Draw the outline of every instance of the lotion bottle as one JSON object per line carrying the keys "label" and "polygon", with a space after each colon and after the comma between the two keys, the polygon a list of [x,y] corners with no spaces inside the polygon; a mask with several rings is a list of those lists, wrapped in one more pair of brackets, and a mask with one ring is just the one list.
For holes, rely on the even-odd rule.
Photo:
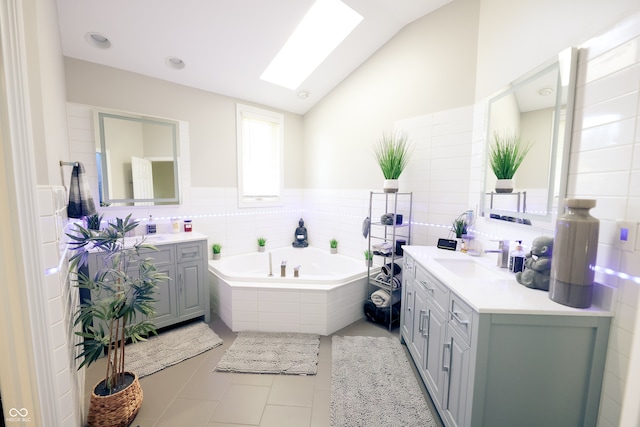
{"label": "lotion bottle", "polygon": [[148,225],[147,223],[146,228],[147,234],[155,234],[157,229],[155,222],[153,222],[152,214],[151,216],[150,214]]}
{"label": "lotion bottle", "polygon": [[509,270],[515,273],[524,271],[524,266],[525,254],[522,247],[522,241],[517,239],[517,245],[515,250],[510,253],[509,262]]}

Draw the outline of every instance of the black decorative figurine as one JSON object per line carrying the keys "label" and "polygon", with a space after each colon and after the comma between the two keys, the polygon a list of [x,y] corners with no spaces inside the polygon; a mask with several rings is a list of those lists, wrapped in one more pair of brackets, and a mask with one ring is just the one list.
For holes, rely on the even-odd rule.
{"label": "black decorative figurine", "polygon": [[307,237],[307,230],[304,226],[304,222],[301,217],[299,221],[299,225],[295,231],[295,239],[292,245],[294,247],[303,248],[308,246]]}

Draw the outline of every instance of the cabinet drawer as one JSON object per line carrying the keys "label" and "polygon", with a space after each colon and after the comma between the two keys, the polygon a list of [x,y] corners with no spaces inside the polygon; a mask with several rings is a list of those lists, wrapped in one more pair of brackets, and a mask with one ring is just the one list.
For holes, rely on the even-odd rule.
{"label": "cabinet drawer", "polygon": [[457,296],[452,294],[451,296],[448,315],[449,325],[458,332],[459,335],[464,339],[467,344],[470,344],[473,325],[473,310],[467,304],[460,300]]}
{"label": "cabinet drawer", "polygon": [[[158,266],[170,264],[175,264],[174,245],[156,245],[157,250],[145,249],[140,250],[138,255],[133,258],[129,267],[136,267],[138,259],[151,258],[154,265]],[[92,252],[90,255],[89,263],[92,274],[105,268],[105,263],[106,255],[101,252]]]}
{"label": "cabinet drawer", "polygon": [[426,290],[428,300],[432,301],[434,308],[445,318],[449,300],[449,289],[436,279],[421,266],[417,264],[416,269],[416,282]]}
{"label": "cabinet drawer", "polygon": [[140,251],[140,258],[152,258],[155,265],[158,266],[165,264],[172,264],[175,262],[174,253],[174,249],[172,245],[157,245],[157,251],[151,250],[146,250]]}
{"label": "cabinet drawer", "polygon": [[177,263],[196,260],[200,260],[204,258],[204,245],[200,242],[194,242],[192,243],[182,243],[177,246]]}

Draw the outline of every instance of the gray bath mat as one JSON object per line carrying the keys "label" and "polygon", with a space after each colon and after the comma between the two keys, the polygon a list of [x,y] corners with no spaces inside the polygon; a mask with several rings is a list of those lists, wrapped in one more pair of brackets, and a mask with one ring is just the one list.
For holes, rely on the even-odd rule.
{"label": "gray bath mat", "polygon": [[237,338],[226,351],[215,369],[217,371],[252,373],[290,374],[305,375],[315,375],[317,371],[319,344],[319,334],[259,332],[248,331],[246,332],[239,332]]}
{"label": "gray bath mat", "polygon": [[435,422],[411,368],[401,344],[397,338],[352,336],[346,337],[333,336],[332,341],[331,419],[331,427],[405,426],[437,427]]}
{"label": "gray bath mat", "polygon": [[149,375],[202,353],[223,343],[222,339],[204,322],[198,322],[159,333],[161,334],[151,337],[146,341],[126,345],[125,360],[125,366],[128,371],[135,372],[140,378]]}

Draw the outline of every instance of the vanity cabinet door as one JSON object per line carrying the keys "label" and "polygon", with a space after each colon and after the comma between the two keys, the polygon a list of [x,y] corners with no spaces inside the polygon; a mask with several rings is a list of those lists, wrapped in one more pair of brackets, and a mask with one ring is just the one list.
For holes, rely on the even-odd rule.
{"label": "vanity cabinet door", "polygon": [[178,318],[178,307],[176,295],[175,269],[175,265],[165,265],[158,267],[159,272],[166,274],[169,278],[158,283],[154,297],[157,301],[154,303],[155,313],[154,322],[157,328],[160,328],[174,323],[174,320]]}
{"label": "vanity cabinet door", "polygon": [[452,321],[449,321],[445,340],[442,369],[443,373],[442,402],[441,406],[444,411],[444,417],[449,421],[444,423],[449,427],[466,426],[466,419],[467,391],[470,384],[469,374],[471,353],[469,344],[466,339],[461,336],[455,328],[451,326]]}
{"label": "vanity cabinet door", "polygon": [[423,286],[415,280],[414,282],[414,306],[413,317],[412,336],[409,345],[414,357],[414,361],[420,370],[425,365],[427,345],[428,328],[427,315],[427,292]]}
{"label": "vanity cabinet door", "polygon": [[408,345],[412,341],[414,321],[414,287],[413,280],[409,280],[403,279],[404,282],[403,287],[401,319],[401,336],[404,343]]}
{"label": "vanity cabinet door", "polygon": [[205,314],[206,303],[205,302],[205,263],[203,262],[205,251],[205,247],[204,242],[199,242],[179,243],[176,250],[177,254],[177,295],[179,311],[179,317],[183,320]]}
{"label": "vanity cabinet door", "polygon": [[437,406],[441,406],[442,400],[442,393],[444,377],[443,364],[443,360],[446,326],[446,321],[444,316],[436,309],[431,301],[427,301],[426,336],[426,345],[425,358],[423,366],[424,373],[423,377],[432,398]]}
{"label": "vanity cabinet door", "polygon": [[177,279],[179,308],[180,317],[202,314],[204,305],[204,270],[201,261],[195,261],[191,262],[178,264],[178,275]]}
{"label": "vanity cabinet door", "polygon": [[404,344],[408,344],[412,339],[414,320],[414,293],[415,289],[414,282],[414,272],[415,264],[413,258],[406,256],[404,261],[403,274],[402,278],[403,282],[402,286],[401,311],[401,321],[400,325],[401,335],[401,339]]}

